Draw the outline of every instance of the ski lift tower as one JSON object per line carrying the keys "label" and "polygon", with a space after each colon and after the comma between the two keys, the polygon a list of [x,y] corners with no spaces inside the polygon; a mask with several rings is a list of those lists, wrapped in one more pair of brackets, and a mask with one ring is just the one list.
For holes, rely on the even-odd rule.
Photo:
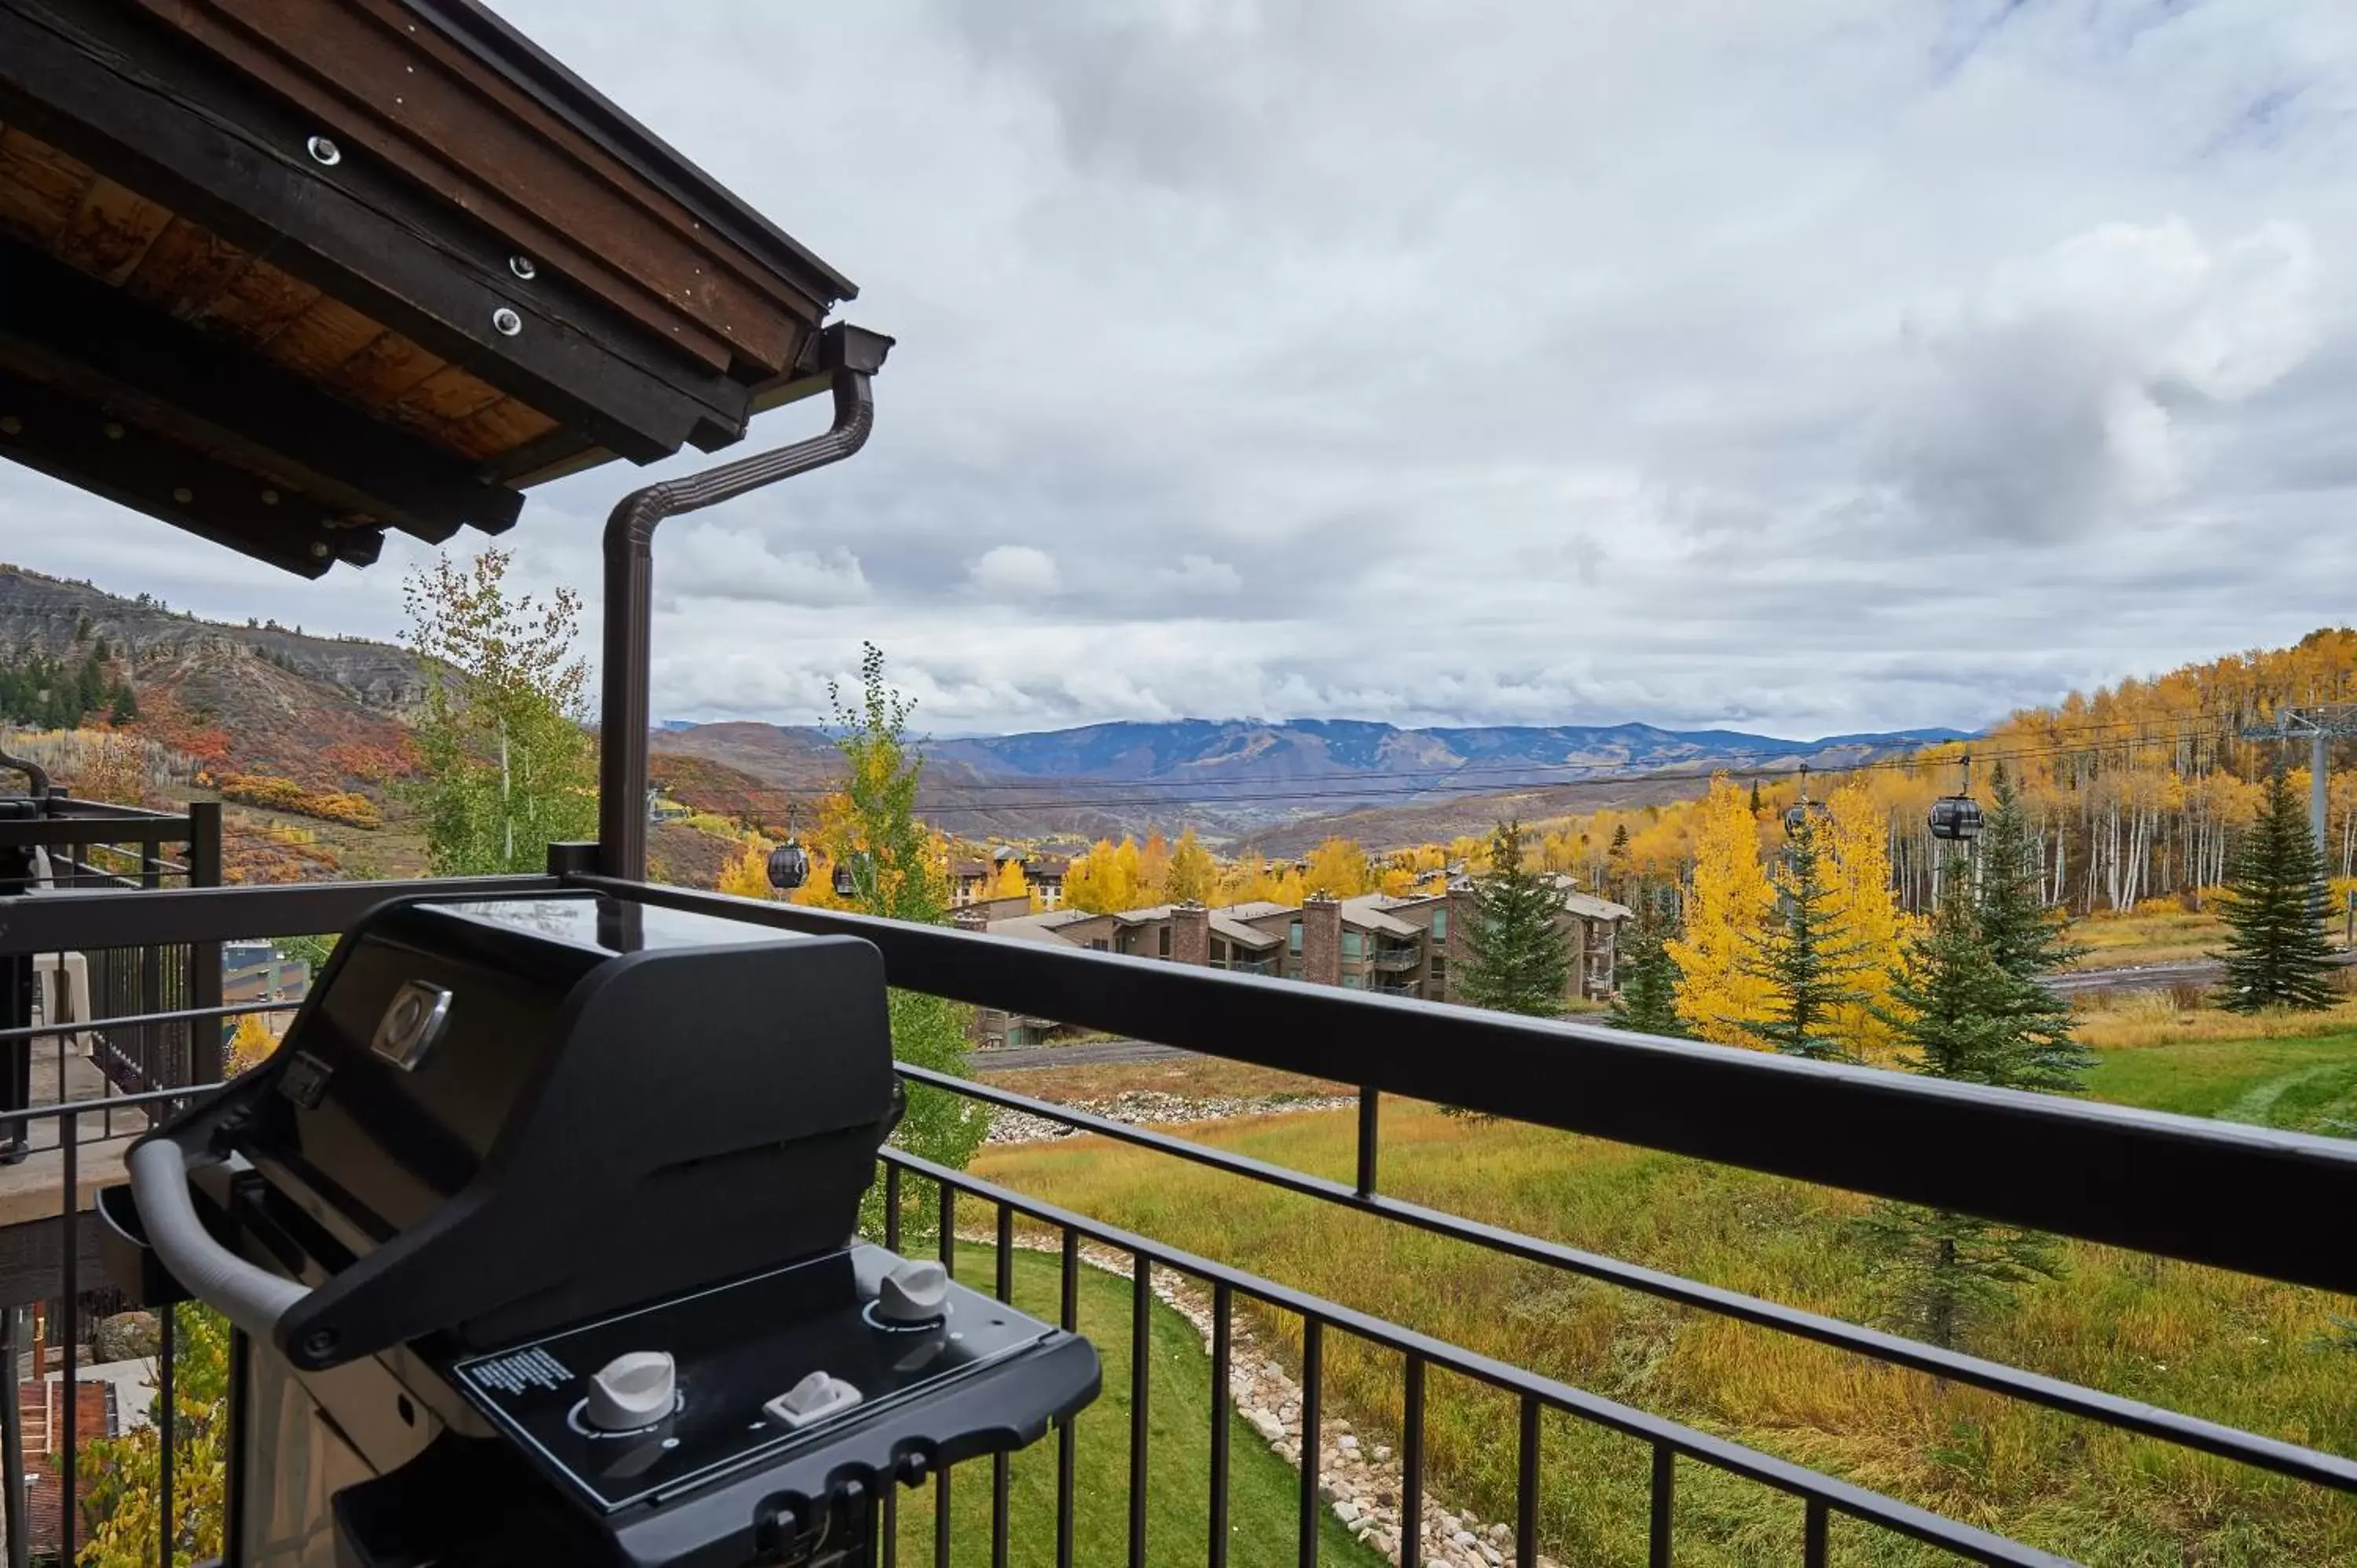
{"label": "ski lift tower", "polygon": [[2319,855],[2327,855],[2329,762],[2330,742],[2336,738],[2357,737],[2357,705],[2341,704],[2302,708],[2277,708],[2271,725],[2250,725],[2240,731],[2241,739],[2283,743],[2305,737],[2310,745],[2310,824]]}

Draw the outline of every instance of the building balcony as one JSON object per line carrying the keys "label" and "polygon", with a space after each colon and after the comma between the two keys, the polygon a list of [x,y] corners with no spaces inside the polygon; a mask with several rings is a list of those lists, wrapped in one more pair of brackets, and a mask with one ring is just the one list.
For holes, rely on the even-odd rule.
{"label": "building balcony", "polygon": [[1394,973],[1412,972],[1422,966],[1424,960],[1423,949],[1415,946],[1377,948],[1370,960],[1371,967],[1379,972]]}
{"label": "building balcony", "polygon": [[[2220,1126],[2182,1118],[1420,1003],[1379,982],[1376,991],[1243,985],[1252,960],[1209,968],[1028,944],[569,872],[546,876],[270,887],[124,889],[0,899],[0,958],[59,950],[152,954],[189,978],[157,1008],[5,1029],[0,1042],[46,1049],[67,1033],[172,1028],[206,1045],[167,1070],[176,1080],[126,1094],[113,1085],[29,1107],[36,1156],[6,1172],[17,1223],[89,1234],[88,1195],[120,1162],[99,1131],[103,1118],[137,1123],[210,1093],[222,1008],[204,1004],[204,954],[229,938],[341,929],[383,897],[420,893],[602,891],[786,930],[858,936],[877,947],[895,985],[1286,1071],[1331,1077],[1340,1040],[1362,1094],[1352,1178],[1301,1171],[944,1072],[903,1064],[905,1082],[1060,1124],[1136,1152],[1275,1187],[1319,1209],[1405,1227],[1889,1368],[2328,1492],[2357,1493],[2357,1460],[2291,1441],[2297,1412],[2268,1415],[2264,1435],[1966,1352],[1920,1342],[1386,1195],[1382,1179],[1386,1096],[1398,1096],[2316,1288],[2357,1291],[2357,1260],[2319,1238],[2312,1217],[2357,1205],[2357,1144]],[[1297,1363],[1300,1560],[1314,1562],[1327,1520],[1320,1473],[1342,1391],[1319,1372],[1331,1357],[1389,1368],[1396,1398],[1353,1394],[1353,1428],[1397,1453],[1394,1509],[1411,1541],[1437,1509],[1423,1457],[1426,1399],[1477,1383],[1495,1402],[1511,1520],[1491,1542],[1507,1563],[1567,1560],[1545,1524],[1575,1428],[1599,1428],[1638,1446],[1624,1477],[1641,1556],[1670,1562],[1683,1532],[1711,1530],[1710,1510],[1680,1507],[1680,1490],[1736,1478],[1792,1500],[1789,1561],[1823,1568],[1835,1540],[1851,1555],[1932,1548],[1979,1563],[2055,1564],[2052,1553],[1745,1442],[1460,1346],[987,1178],[887,1147],[882,1168],[888,1246],[904,1212],[930,1212],[1014,1280],[1017,1243],[1127,1271],[1142,1312],[1157,1284],[1176,1283],[1202,1300],[1211,1389],[1225,1389],[1243,1333]],[[1128,1359],[1128,1489],[1060,1487],[1036,1510],[943,1506],[941,1541],[963,1562],[1067,1534],[1076,1516],[1133,1520],[1132,1561],[1143,1561],[1146,1487],[1167,1466],[1203,1466],[1203,1562],[1224,1562],[1235,1435],[1222,1408],[1199,1433],[1147,1425],[1147,1379],[1170,1377],[1160,1355]],[[79,1247],[0,1248],[5,1301],[63,1303],[49,1333],[71,1385],[90,1326],[74,1320],[96,1281]],[[48,1453],[6,1454],[7,1481],[59,1489],[64,1531],[81,1530],[88,1481],[58,1459],[102,1434],[63,1414]],[[188,1450],[165,1442],[161,1485],[182,1499],[221,1497],[222,1477],[171,1474]],[[969,1500],[1006,1486],[987,1464],[951,1473]],[[1107,1427],[1082,1419],[1060,1443],[1105,1442]],[[246,1449],[234,1433],[217,1450],[240,1466]]]}

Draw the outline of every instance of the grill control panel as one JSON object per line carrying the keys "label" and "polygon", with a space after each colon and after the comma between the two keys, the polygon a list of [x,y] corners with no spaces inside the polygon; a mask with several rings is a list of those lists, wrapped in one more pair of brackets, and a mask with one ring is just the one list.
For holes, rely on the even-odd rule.
{"label": "grill control panel", "polygon": [[[510,1434],[534,1462],[606,1511],[662,1498],[814,1443],[1038,1344],[1057,1333],[1049,1326],[942,1276],[939,1264],[909,1263],[877,1247],[865,1245],[454,1363],[450,1374],[468,1398]],[[668,1359],[671,1400],[640,1425],[616,1426],[634,1395],[651,1397],[661,1359]],[[912,1297],[939,1310],[912,1321],[878,1310],[879,1294],[899,1309]]]}

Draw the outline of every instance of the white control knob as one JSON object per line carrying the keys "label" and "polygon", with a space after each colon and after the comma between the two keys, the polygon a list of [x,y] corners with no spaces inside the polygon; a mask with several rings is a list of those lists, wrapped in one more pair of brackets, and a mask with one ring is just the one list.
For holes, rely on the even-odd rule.
{"label": "white control knob", "polygon": [[941,1320],[947,1311],[949,1281],[945,1268],[938,1262],[904,1262],[880,1282],[877,1302],[878,1318],[887,1324],[911,1326]]}
{"label": "white control knob", "polygon": [[625,1432],[651,1426],[671,1414],[676,1401],[676,1377],[673,1356],[662,1351],[630,1352],[615,1359],[592,1377],[584,1416],[589,1425],[600,1431]]}
{"label": "white control knob", "polygon": [[823,1370],[813,1371],[788,1391],[770,1400],[763,1409],[791,1429],[798,1430],[858,1404],[862,1397],[856,1387]]}

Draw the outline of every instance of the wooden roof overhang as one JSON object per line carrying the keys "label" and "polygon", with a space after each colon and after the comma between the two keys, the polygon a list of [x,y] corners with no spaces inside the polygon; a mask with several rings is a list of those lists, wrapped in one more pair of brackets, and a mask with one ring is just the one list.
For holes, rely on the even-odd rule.
{"label": "wooden roof overhang", "polygon": [[496,533],[516,521],[525,486],[619,456],[640,463],[740,440],[756,411],[826,386],[818,349],[821,324],[855,287],[473,0],[0,0],[0,454],[303,575],[374,560],[387,527],[437,543],[467,526]]}

